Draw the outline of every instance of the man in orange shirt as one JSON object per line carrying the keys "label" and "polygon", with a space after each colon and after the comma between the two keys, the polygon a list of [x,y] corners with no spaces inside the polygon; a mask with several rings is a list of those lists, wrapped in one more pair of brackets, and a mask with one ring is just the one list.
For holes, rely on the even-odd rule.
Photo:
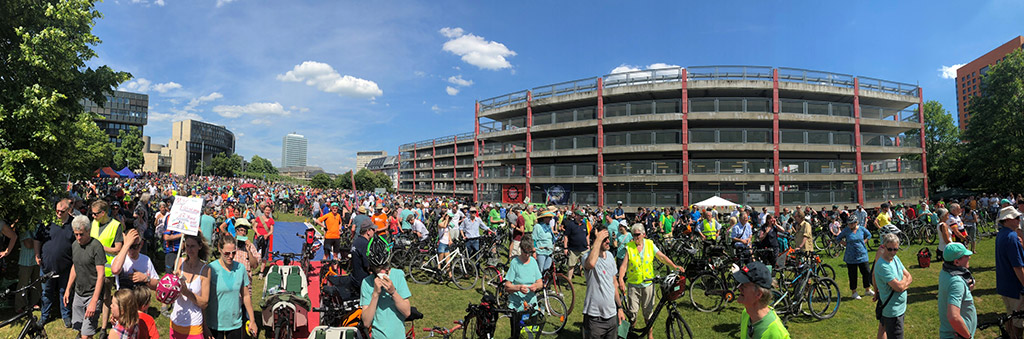
{"label": "man in orange shirt", "polygon": [[376,234],[381,235],[385,234],[387,230],[387,210],[379,205],[378,205],[372,218],[372,222],[376,225]]}
{"label": "man in orange shirt", "polygon": [[340,226],[342,217],[338,212],[339,205],[335,202],[330,205],[330,212],[317,219],[317,224],[325,229],[325,238],[324,243],[325,259],[332,260],[340,250]]}

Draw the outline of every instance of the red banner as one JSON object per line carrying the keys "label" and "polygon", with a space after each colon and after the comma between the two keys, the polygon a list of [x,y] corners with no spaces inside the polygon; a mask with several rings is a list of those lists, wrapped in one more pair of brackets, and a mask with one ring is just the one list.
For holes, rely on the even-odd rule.
{"label": "red banner", "polygon": [[524,201],[524,195],[525,193],[523,184],[506,184],[502,186],[502,203],[510,204],[521,203]]}

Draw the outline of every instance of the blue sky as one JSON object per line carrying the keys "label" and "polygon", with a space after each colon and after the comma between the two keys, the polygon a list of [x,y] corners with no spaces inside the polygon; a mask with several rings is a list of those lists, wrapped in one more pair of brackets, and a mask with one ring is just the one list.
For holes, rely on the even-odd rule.
{"label": "blue sky", "polygon": [[643,68],[657,63],[685,66],[718,65],[751,65],[815,69],[921,85],[926,100],[936,100],[955,113],[954,79],[943,77],[942,67],[963,64],[1024,33],[1024,1],[710,1],[706,2],[560,1],[379,1],[109,0],[96,6],[104,14],[93,31],[103,40],[91,65],[105,64],[136,76],[120,88],[150,94],[150,118],[145,132],[158,144],[169,140],[172,121],[192,118],[224,125],[237,134],[237,152],[248,159],[255,153],[279,165],[282,136],[294,131],[309,138],[309,163],[338,174],[354,166],[356,151],[383,149],[394,155],[399,144],[472,131],[474,101],[538,86],[606,74],[621,66]]}

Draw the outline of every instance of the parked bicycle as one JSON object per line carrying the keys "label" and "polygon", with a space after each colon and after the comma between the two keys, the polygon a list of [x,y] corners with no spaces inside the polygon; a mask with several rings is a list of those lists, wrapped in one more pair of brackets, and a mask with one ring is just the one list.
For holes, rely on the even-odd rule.
{"label": "parked bicycle", "polygon": [[815,253],[799,251],[795,254],[801,258],[798,265],[794,267],[787,266],[777,269],[775,276],[779,281],[779,287],[773,290],[775,301],[773,305],[777,314],[783,315],[783,322],[787,321],[791,317],[802,313],[805,300],[811,314],[818,319],[827,319],[833,317],[837,312],[841,302],[840,289],[833,279],[819,276],[815,271],[812,263]]}
{"label": "parked bicycle", "polygon": [[980,335],[981,331],[996,326],[1000,329],[1000,335],[996,338],[1012,338],[1007,331],[1007,327],[1009,326],[1011,320],[1018,319],[1024,319],[1024,310],[1019,310],[1009,314],[1000,315],[995,321],[986,322],[978,324],[975,333]]}
{"label": "parked bicycle", "polygon": [[[667,310],[668,314],[665,323],[666,337],[671,339],[682,338],[693,338],[692,331],[688,324],[679,311],[675,301],[682,297],[686,289],[686,279],[681,272],[672,272],[665,276],[656,276],[645,281],[659,285],[661,298],[655,308],[650,319],[645,322],[645,327],[641,328],[630,328],[626,337],[619,336],[625,339],[634,339],[645,338],[653,331],[654,325],[654,319],[657,319],[663,310]],[[635,324],[635,319],[628,319],[629,323]]]}
{"label": "parked bicycle", "polygon": [[[47,338],[47,334],[44,328],[39,325],[31,307],[11,318],[0,323],[0,328],[6,327],[15,323],[25,320],[26,322],[24,326],[16,338],[21,339],[43,339]],[[37,289],[44,281],[59,277],[52,272],[43,275],[28,285],[15,290],[7,290],[0,294],[0,299],[7,299],[15,296],[26,297],[30,290]]]}
{"label": "parked bicycle", "polygon": [[471,261],[463,254],[464,248],[463,243],[457,243],[457,245],[453,246],[454,250],[443,259],[436,253],[428,252],[419,254],[411,261],[410,265],[409,276],[414,283],[421,284],[427,284],[431,282],[451,281],[457,288],[464,290],[469,289],[476,285],[479,275],[477,264]]}

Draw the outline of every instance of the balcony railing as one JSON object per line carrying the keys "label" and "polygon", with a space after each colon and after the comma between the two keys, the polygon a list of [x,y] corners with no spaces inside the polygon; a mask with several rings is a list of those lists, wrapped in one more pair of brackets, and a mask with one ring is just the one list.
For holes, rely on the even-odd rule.
{"label": "balcony railing", "polygon": [[766,113],[771,112],[771,100],[766,98],[702,98],[700,99],[690,99],[689,104],[690,112],[698,113],[703,112],[745,112]]}
{"label": "balcony railing", "polygon": [[640,175],[676,175],[681,174],[682,162],[677,160],[658,160],[654,161],[636,161],[614,162],[609,162],[605,164],[605,176],[611,176]]}
{"label": "balcony railing", "polygon": [[681,81],[682,72],[682,68],[673,68],[653,69],[611,74],[605,75],[603,80],[604,88],[611,88],[623,86],[669,82],[677,82]]}
{"label": "balcony railing", "polygon": [[867,77],[858,77],[860,89],[865,90],[869,90],[908,96],[918,96],[918,86],[910,84],[896,82],[873,78]]}
{"label": "balcony railing", "polygon": [[914,148],[920,147],[920,140],[918,136],[896,135],[892,135],[868,133],[862,133],[862,145],[867,146],[899,147]]}
{"label": "balcony railing", "polygon": [[771,160],[766,160],[760,159],[756,160],[734,159],[723,160],[701,159],[690,159],[690,174],[773,174],[774,170]]}
{"label": "balcony railing", "polygon": [[853,105],[849,104],[828,102],[782,99],[780,102],[780,112],[785,113],[832,116],[853,117]]}
{"label": "balcony railing", "polygon": [[773,73],[771,67],[755,66],[699,66],[687,68],[688,80],[748,80],[769,81],[773,81]]}
{"label": "balcony railing", "polygon": [[780,160],[780,173],[787,174],[856,174],[856,168],[855,161],[851,160]]}
{"label": "balcony railing", "polygon": [[484,123],[479,123],[480,129],[480,133],[484,134],[508,130],[514,130],[521,129],[525,130],[525,119],[517,119],[519,120],[523,120],[519,123],[511,123],[511,121],[492,121]]}
{"label": "balcony railing", "polygon": [[597,90],[597,77],[587,78],[555,84],[537,87],[532,90],[532,95],[533,99],[539,99],[549,97],[565,95],[581,92],[592,91]]}
{"label": "balcony railing", "polygon": [[850,88],[854,88],[854,78],[852,75],[828,72],[794,68],[778,67],[779,81],[790,82],[813,84],[825,85],[837,87]]}
{"label": "balcony railing", "polygon": [[526,101],[527,97],[527,90],[511,93],[491,98],[482,100],[479,103],[481,111],[486,110],[494,109]]}
{"label": "balcony railing", "polygon": [[525,154],[526,148],[525,142],[517,142],[513,143],[509,143],[487,144],[481,152],[481,155],[506,154],[521,153]]}
{"label": "balcony railing", "polygon": [[688,132],[689,138],[689,143],[756,143],[761,144],[765,143],[769,144],[773,143],[772,135],[772,131],[768,129],[750,129],[744,130],[724,129],[720,130],[714,129],[693,129]]}
{"label": "balcony railing", "polygon": [[873,106],[861,105],[861,118],[871,119],[888,120],[908,122],[916,123],[920,122],[917,110],[912,108],[900,110]]}
{"label": "balcony railing", "polygon": [[922,173],[922,166],[919,160],[902,159],[898,161],[895,159],[887,159],[887,160],[867,162],[862,165],[863,174],[903,173]]}
{"label": "balcony railing", "polygon": [[810,190],[806,191],[786,191],[780,192],[781,204],[785,205],[830,204],[850,204],[857,203],[856,191],[840,190],[833,191],[819,190]]}

